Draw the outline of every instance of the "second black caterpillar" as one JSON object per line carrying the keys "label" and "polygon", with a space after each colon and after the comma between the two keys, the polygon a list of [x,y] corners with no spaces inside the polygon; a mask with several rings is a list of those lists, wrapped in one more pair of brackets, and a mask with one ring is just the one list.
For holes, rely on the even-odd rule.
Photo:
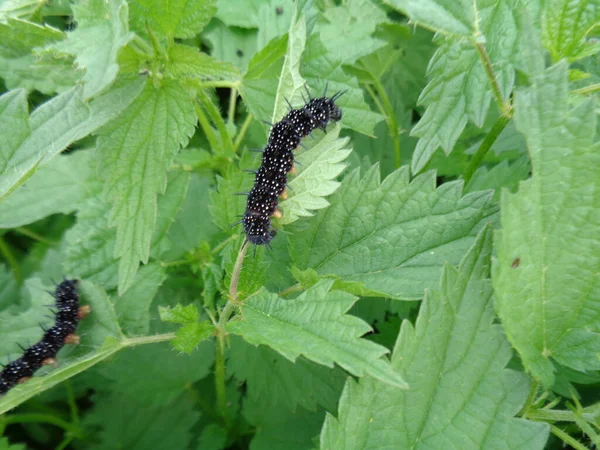
{"label": "second black caterpillar", "polygon": [[339,121],[342,116],[342,111],[334,102],[345,92],[339,92],[329,98],[325,96],[325,91],[322,97],[312,99],[309,95],[309,101],[301,109],[295,109],[290,106],[290,110],[282,120],[272,126],[267,145],[263,151],[261,167],[256,172],[255,183],[248,196],[245,214],[241,220],[248,242],[255,245],[268,245],[275,235],[275,231],[271,226],[271,216],[280,217],[281,213],[278,208],[278,200],[279,196],[286,198],[287,173],[294,171],[294,160],[293,151],[300,145],[300,140],[308,135],[317,128],[324,130],[330,121]]}

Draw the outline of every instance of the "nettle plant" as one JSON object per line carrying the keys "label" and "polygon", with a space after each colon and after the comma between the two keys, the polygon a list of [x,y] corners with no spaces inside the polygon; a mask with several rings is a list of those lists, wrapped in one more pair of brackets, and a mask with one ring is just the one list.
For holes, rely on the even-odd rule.
{"label": "nettle plant", "polygon": [[597,33],[600,5],[597,0],[296,0],[0,0],[0,245],[0,362],[7,365],[0,373],[0,448],[212,449],[526,449],[595,448],[600,442],[600,152],[596,134],[596,93],[600,90]]}

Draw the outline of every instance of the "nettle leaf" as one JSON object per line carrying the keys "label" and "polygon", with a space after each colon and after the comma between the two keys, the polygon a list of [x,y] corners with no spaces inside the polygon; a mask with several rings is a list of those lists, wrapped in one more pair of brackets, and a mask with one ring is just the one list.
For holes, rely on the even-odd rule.
{"label": "nettle leaf", "polygon": [[143,35],[147,35],[147,26],[151,31],[168,38],[192,38],[201,32],[216,12],[216,0],[171,0],[166,2],[162,0],[135,0],[130,2],[131,14],[130,22],[133,29]]}
{"label": "nettle leaf", "polygon": [[387,21],[387,17],[384,11],[374,3],[367,0],[355,0],[333,8],[328,8],[323,15],[326,22],[318,27],[322,43],[328,50],[329,56],[346,64],[352,64],[359,58],[369,54],[384,46],[386,42],[372,36],[377,26]]}
{"label": "nettle leaf", "polygon": [[45,0],[7,0],[0,3],[0,21],[5,21],[10,18],[23,18],[31,16],[45,4]]}
{"label": "nettle leaf", "polygon": [[69,214],[78,208],[86,199],[99,190],[99,186],[92,176],[92,172],[95,168],[92,164],[93,152],[85,150],[66,156],[59,156],[40,169],[35,177],[6,199],[0,203],[0,228],[14,228],[29,224],[52,214],[60,213]]}
{"label": "nettle leaf", "polygon": [[476,30],[477,8],[477,3],[470,0],[386,0],[386,3],[402,11],[418,24],[439,32],[461,36],[471,36]]}
{"label": "nettle leaf", "polygon": [[35,89],[47,94],[51,94],[58,91],[62,92],[75,85],[82,74],[73,69],[73,58],[65,55],[56,55],[49,51],[41,52],[41,48],[48,46],[65,39],[66,34],[58,29],[18,19],[8,19],[5,24],[0,21],[0,73],[8,89],[23,88],[30,90]]}
{"label": "nettle leaf", "polygon": [[150,329],[150,318],[151,320],[150,306],[160,286],[166,278],[166,274],[163,268],[158,264],[154,263],[150,263],[141,268],[137,273],[132,286],[129,290],[115,301],[116,306],[116,310],[119,316],[121,325],[125,333],[130,336],[147,334]]}
{"label": "nettle leaf", "polygon": [[340,400],[338,419],[328,414],[321,435],[321,449],[359,449],[363,450],[391,448],[431,449],[435,448],[486,449],[543,449],[549,433],[549,424],[514,418],[528,397],[529,383],[525,374],[504,368],[511,358],[511,350],[504,337],[501,326],[493,323],[492,291],[489,275],[492,235],[491,227],[486,227],[457,269],[446,265],[440,284],[440,291],[428,291],[423,301],[415,326],[404,320],[393,352],[392,365],[409,382],[410,390],[397,390],[368,377],[359,381],[348,380]]}
{"label": "nettle leaf", "polygon": [[115,393],[108,395],[99,396],[95,399],[93,408],[86,416],[83,425],[87,429],[98,429],[97,441],[93,446],[100,450],[112,450],[116,448],[126,448],[130,450],[141,450],[151,448],[157,450],[165,450],[189,448],[194,438],[193,430],[200,417],[200,413],[196,411],[195,404],[192,398],[187,394],[169,404],[151,407],[132,396]]}
{"label": "nettle leaf", "polygon": [[373,136],[375,125],[383,119],[381,115],[372,111],[364,99],[364,93],[355,77],[347,74],[342,68],[342,60],[334,59],[318,37],[314,34],[308,41],[306,50],[302,59],[301,73],[306,79],[309,85],[314,88],[315,95],[321,95],[326,84],[329,94],[344,90],[348,91],[335,102],[344,111],[341,123],[344,128],[350,128],[367,135]]}
{"label": "nettle leaf", "polygon": [[[114,253],[116,234],[114,229],[110,228],[108,221],[110,213],[110,206],[102,200],[101,184],[94,184],[99,186],[98,191],[91,193],[90,197],[78,208],[77,223],[67,231],[65,237],[64,258],[64,267],[67,272],[78,277],[91,280],[107,289],[114,289],[118,284],[118,268],[119,262]],[[190,178],[188,173],[181,171],[171,171],[168,178],[169,182],[165,194],[158,196],[157,219],[151,241],[151,255],[157,254],[164,243],[173,224],[173,218],[180,207],[185,197]]]}
{"label": "nettle leaf", "polygon": [[194,129],[196,118],[192,102],[187,92],[177,82],[165,81],[159,89],[148,82],[142,93],[122,114],[119,118],[101,130],[98,140],[98,149],[102,157],[101,173],[106,175],[105,194],[113,205],[109,224],[118,228],[114,255],[120,257],[119,274],[119,292],[123,293],[131,284],[140,262],[146,263],[149,257],[151,240],[157,213],[157,195],[165,191],[167,183],[166,172],[177,151],[186,144]]}
{"label": "nettle leaf", "polygon": [[207,341],[191,356],[181,354],[172,350],[168,343],[161,343],[150,346],[146,345],[128,349],[120,353],[108,364],[98,368],[99,373],[111,381],[111,391],[134,397],[140,402],[151,405],[162,405],[171,403],[184,393],[194,383],[207,376],[211,371],[215,356],[214,343]]}
{"label": "nettle leaf", "polygon": [[566,62],[561,62],[536,79],[532,87],[518,91],[515,106],[517,128],[525,135],[531,159],[533,177],[522,183],[517,194],[502,193],[501,218],[502,228],[497,237],[498,258],[494,268],[494,286],[497,292],[496,306],[509,340],[519,352],[526,368],[547,386],[553,385],[553,361],[580,371],[600,370],[600,338],[598,324],[600,317],[600,227],[600,148],[596,140],[596,112],[592,101],[583,101],[574,106],[569,102],[568,69]]}
{"label": "nettle leaf", "polygon": [[[256,53],[257,47],[257,34],[256,30],[245,29],[236,27],[229,27],[217,20],[213,20],[201,34],[211,45],[211,55],[220,60],[230,62],[242,70],[246,69],[250,59]],[[242,5],[246,5],[246,1],[242,4],[236,2],[238,9],[242,9]]]}
{"label": "nettle leaf", "polygon": [[312,411],[316,411],[318,405],[330,411],[334,411],[347,375],[338,368],[330,369],[314,363],[304,358],[298,358],[294,364],[266,346],[255,347],[238,337],[232,337],[227,366],[238,380],[245,381],[248,395],[253,402],[261,405],[263,410],[277,409],[282,406],[294,412],[299,406]]}
{"label": "nettle leaf", "polygon": [[[471,120],[477,127],[482,127],[488,112],[492,96],[489,81],[473,41],[465,39],[457,40],[448,37],[430,62],[428,71],[431,81],[423,91],[419,99],[419,103],[427,106],[427,110],[417,125],[412,129],[411,134],[420,138],[412,158],[411,169],[416,174],[425,167],[439,146],[448,154],[452,151],[467,122]],[[508,0],[485,0],[477,4],[476,16],[472,14],[460,17],[478,17],[478,32],[485,37],[485,48],[492,62],[495,75],[504,97],[508,97],[514,84],[515,75],[513,66],[518,47],[517,10],[512,8],[512,3]],[[434,2],[457,14],[463,8],[473,8],[473,2],[461,1],[454,6],[447,0]],[[409,5],[420,10],[422,4],[411,0]],[[424,22],[424,24],[436,29],[435,22]],[[432,19],[438,17],[434,12],[430,10]]]}
{"label": "nettle leaf", "polygon": [[179,304],[172,308],[159,306],[159,312],[161,320],[165,322],[178,323],[184,325],[176,331],[176,337],[170,342],[176,350],[190,354],[203,341],[214,335],[215,331],[215,327],[210,321],[199,321],[200,315],[196,306],[192,305],[183,306]]}
{"label": "nettle leaf", "polygon": [[240,79],[241,75],[238,69],[232,64],[228,62],[219,61],[207,54],[201,52],[196,48],[180,44],[173,44],[169,49],[169,61],[166,69],[173,78],[210,79],[222,79],[235,81]]}
{"label": "nettle leaf", "polygon": [[470,246],[482,224],[493,219],[495,208],[491,203],[491,192],[478,192],[461,197],[462,186],[460,182],[445,183],[436,189],[435,173],[429,172],[417,177],[409,183],[408,169],[404,167],[392,173],[381,184],[378,166],[373,166],[362,179],[357,169],[343,179],[341,188],[329,199],[332,206],[320,212],[302,228],[293,229],[290,239],[290,254],[295,265],[301,270],[314,269],[320,276],[335,276],[346,282],[362,282],[370,294],[405,300],[421,299],[425,289],[436,285],[445,262],[456,264]]}
{"label": "nettle leaf", "polygon": [[489,169],[485,166],[481,166],[475,173],[465,188],[466,193],[483,190],[494,189],[494,200],[498,201],[500,197],[501,188],[507,188],[512,192],[516,192],[519,182],[524,180],[529,176],[530,166],[528,158],[523,157],[518,159],[511,164],[505,160]]}
{"label": "nettle leaf", "polygon": [[126,0],[89,0],[83,4],[73,5],[74,20],[78,23],[74,32],[67,33],[67,39],[53,47],[58,51],[72,54],[76,56],[76,61],[80,68],[86,71],[84,78],[83,97],[87,99],[93,96],[111,84],[115,80],[119,67],[117,63],[117,53],[134,35],[128,31],[128,8]]}
{"label": "nettle leaf", "polygon": [[0,96],[0,121],[3,125],[0,134],[0,200],[5,198],[43,166],[73,142],[84,137],[98,129],[111,119],[119,115],[136,98],[144,84],[138,79],[129,80],[124,79],[105,94],[86,104],[81,99],[81,87],[76,87],[48,101],[38,108],[29,117],[27,113],[27,102],[25,91],[18,89]]}
{"label": "nettle leaf", "polygon": [[[0,415],[59,383],[80,373],[117,352],[126,345],[122,340],[122,335],[113,305],[105,293],[87,280],[82,280],[77,284],[82,304],[91,306],[91,313],[79,324],[77,332],[81,337],[81,346],[65,346],[58,355],[60,367],[37,371],[35,376],[24,384],[16,386],[0,399]],[[30,300],[28,309],[16,315],[8,311],[0,312],[0,333],[7,338],[2,340],[0,348],[0,359],[3,364],[23,354],[18,345],[28,346],[38,341],[44,333],[39,324],[49,325],[54,321],[47,317],[47,305],[52,302],[52,297],[45,291],[53,289],[53,286],[44,286],[39,279],[33,279],[26,282]]]}
{"label": "nettle leaf", "polygon": [[279,83],[276,92],[273,113],[271,117],[272,122],[276,123],[280,118],[284,116],[288,109],[287,101],[294,101],[300,97],[300,91],[304,89],[305,82],[299,72],[301,58],[306,46],[306,23],[302,14],[297,20],[292,19],[292,24],[288,34],[287,49],[283,64],[279,78]]}
{"label": "nettle leaf", "polygon": [[[303,151],[297,151],[296,157],[298,174],[292,177],[288,184],[290,188],[287,191],[289,197],[281,203],[281,209],[283,216],[280,220],[281,225],[295,222],[298,218],[312,216],[312,211],[326,208],[330,203],[324,198],[337,190],[340,184],[335,178],[343,171],[346,166],[343,162],[352,151],[347,147],[349,138],[339,138],[340,126],[336,126],[314,145]],[[309,139],[307,145],[311,144]]]}
{"label": "nettle leaf", "polygon": [[26,450],[26,449],[25,445],[19,444],[15,444],[13,445],[9,442],[8,438],[0,438],[0,450]]}
{"label": "nettle leaf", "polygon": [[584,0],[575,2],[567,0],[550,0],[545,5],[542,17],[542,40],[544,45],[550,52],[552,59],[556,62],[563,58],[568,58],[571,62],[598,52],[600,48],[597,42],[587,42],[586,37],[593,27],[600,22],[600,2],[596,0]]}
{"label": "nettle leaf", "polygon": [[256,428],[256,432],[250,444],[251,450],[303,450],[315,448],[315,439],[323,422],[324,416],[324,411],[309,412],[300,408],[293,412],[292,411],[273,408],[265,409],[261,404],[245,400],[243,414],[247,421]]}
{"label": "nettle leaf", "polygon": [[359,337],[371,330],[369,325],[356,317],[345,314],[356,301],[358,297],[339,291],[330,291],[333,281],[325,280],[318,283],[294,300],[285,300],[264,290],[246,299],[241,307],[241,315],[226,324],[228,332],[240,335],[251,344],[269,346],[293,362],[301,355],[315,362],[330,367],[335,363],[357,376],[369,374],[397,388],[407,388],[402,378],[391,369],[387,362],[379,358],[388,351],[385,348]]}

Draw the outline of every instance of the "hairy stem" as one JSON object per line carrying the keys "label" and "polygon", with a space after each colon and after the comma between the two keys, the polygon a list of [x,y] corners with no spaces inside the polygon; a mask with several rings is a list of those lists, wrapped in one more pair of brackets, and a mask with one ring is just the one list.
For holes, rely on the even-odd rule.
{"label": "hairy stem", "polygon": [[574,94],[585,95],[600,91],[600,83],[596,83],[589,86],[572,91]]}
{"label": "hairy stem", "polygon": [[233,87],[234,88],[231,88],[229,103],[228,114],[228,121],[229,123],[233,123],[235,118],[235,112],[237,100],[237,96],[238,94],[237,89]]}
{"label": "hairy stem", "polygon": [[52,414],[46,414],[31,413],[27,414],[18,414],[6,415],[0,418],[0,423],[7,425],[10,424],[37,423],[47,423],[59,427],[75,436],[82,436],[83,432],[80,428]]}
{"label": "hairy stem", "polygon": [[494,71],[493,68],[492,62],[483,44],[479,42],[473,42],[478,52],[491,85],[495,100],[502,115],[506,116],[510,115],[510,103],[503,98],[502,91]]}
{"label": "hairy stem", "polygon": [[569,445],[575,450],[588,450],[588,448],[579,442],[561,429],[553,425],[551,427],[551,432],[556,436],[564,442]]}
{"label": "hairy stem", "polygon": [[129,347],[146,344],[162,342],[171,340],[176,337],[175,333],[167,333],[163,334],[153,335],[147,336],[143,336],[132,338],[122,338],[121,343],[122,347]]}
{"label": "hairy stem", "polygon": [[572,422],[576,423],[578,418],[581,418],[589,422],[594,423],[595,419],[594,415],[590,413],[582,413],[577,416],[574,412],[565,410],[550,410],[541,408],[529,411],[526,415],[524,413],[523,417],[534,420],[550,422]]}
{"label": "hairy stem", "polygon": [[8,245],[2,237],[0,237],[0,254],[2,254],[8,263],[12,270],[14,278],[17,284],[21,284],[23,280],[19,264]]}
{"label": "hairy stem", "polygon": [[237,153],[243,139],[253,119],[254,118],[252,114],[247,114],[247,115],[235,139],[233,147],[234,152]]}
{"label": "hairy stem", "polygon": [[226,335],[225,326],[231,315],[237,307],[238,299],[237,289],[245,255],[248,245],[247,240],[241,247],[234,265],[229,292],[229,298],[225,306],[220,315],[216,328],[217,340],[215,366],[215,386],[217,401],[217,406],[220,415],[228,426],[227,404],[225,385],[225,339]]}
{"label": "hairy stem", "polygon": [[196,86],[202,89],[207,88],[224,88],[237,89],[239,86],[239,82],[226,81],[222,80],[220,81],[208,81],[196,83]]}
{"label": "hairy stem", "polygon": [[229,151],[229,152],[233,152],[233,144],[226,128],[225,123],[220,113],[217,108],[213,103],[211,99],[203,92],[198,92],[198,98],[201,102],[213,123],[215,124],[220,135],[220,147],[225,149]]}
{"label": "hairy stem", "polygon": [[496,140],[500,134],[511,120],[511,115],[501,115],[498,119],[484,139],[476,153],[472,157],[468,166],[465,170],[463,177],[465,185],[467,185]]}
{"label": "hairy stem", "polygon": [[14,231],[24,236],[28,237],[37,241],[48,245],[52,245],[56,244],[55,242],[51,241],[40,235],[32,231],[25,227],[18,227],[14,229]]}
{"label": "hairy stem", "polygon": [[216,153],[219,147],[219,143],[216,137],[214,130],[211,125],[198,102],[194,102],[194,105],[199,122],[201,127],[204,132],[214,153]]}

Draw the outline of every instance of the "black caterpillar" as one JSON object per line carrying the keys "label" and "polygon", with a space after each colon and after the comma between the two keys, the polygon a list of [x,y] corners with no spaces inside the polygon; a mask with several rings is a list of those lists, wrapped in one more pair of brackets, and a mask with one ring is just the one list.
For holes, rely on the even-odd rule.
{"label": "black caterpillar", "polygon": [[27,349],[23,349],[23,356],[7,364],[0,373],[0,395],[5,393],[17,384],[25,382],[40,368],[44,365],[56,364],[55,355],[66,344],[79,344],[79,337],[74,333],[80,320],[86,316],[91,310],[89,306],[79,306],[79,296],[76,290],[77,280],[65,280],[56,287],[55,293],[50,292],[55,299],[55,305],[56,309],[54,326],[44,331],[44,335],[40,341]]}
{"label": "black caterpillar", "polygon": [[265,149],[261,150],[263,154],[261,166],[256,172],[255,184],[248,194],[246,210],[242,219],[237,223],[243,223],[246,236],[246,240],[255,245],[268,245],[275,235],[275,231],[271,226],[271,217],[281,217],[282,213],[278,208],[278,197],[286,198],[287,172],[295,173],[293,152],[300,144],[300,140],[310,134],[318,127],[324,131],[329,121],[339,121],[342,117],[342,110],[334,103],[345,91],[338,92],[330,98],[326,97],[327,85],[322,97],[312,99],[309,92],[309,100],[301,109],[294,109],[286,98],[290,110],[281,121],[273,125]]}

